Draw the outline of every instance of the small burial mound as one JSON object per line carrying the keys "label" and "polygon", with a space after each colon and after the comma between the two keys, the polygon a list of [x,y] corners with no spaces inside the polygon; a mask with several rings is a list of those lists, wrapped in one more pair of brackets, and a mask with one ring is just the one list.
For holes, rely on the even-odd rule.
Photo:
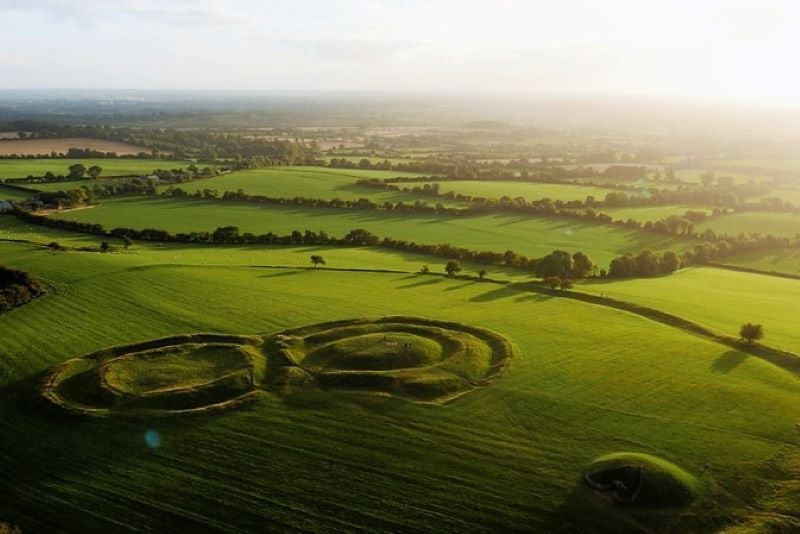
{"label": "small burial mound", "polygon": [[607,493],[618,503],[633,507],[657,509],[686,506],[692,502],[698,493],[699,483],[696,478],[676,465],[655,456],[637,453],[621,452],[603,456],[595,460],[584,474],[584,479],[589,486],[599,492]]}
{"label": "small burial mound", "polygon": [[64,362],[47,375],[41,385],[42,397],[49,403],[70,412],[96,416],[125,415],[145,417],[202,413],[235,407],[255,398],[260,391],[275,391],[289,394],[303,390],[338,390],[385,396],[395,396],[422,402],[444,402],[486,384],[505,370],[512,355],[511,347],[505,338],[488,330],[460,324],[409,317],[385,317],[377,319],[360,319],[307,326],[264,336],[239,336],[216,334],[199,334],[169,337],[136,344],[110,348]]}

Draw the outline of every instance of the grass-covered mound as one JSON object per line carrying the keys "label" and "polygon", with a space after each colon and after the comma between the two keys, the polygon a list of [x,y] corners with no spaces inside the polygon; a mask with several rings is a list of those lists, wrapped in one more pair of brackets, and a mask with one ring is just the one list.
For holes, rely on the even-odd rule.
{"label": "grass-covered mound", "polygon": [[51,403],[73,412],[95,415],[121,414],[150,416],[200,412],[237,406],[252,396],[259,388],[266,372],[266,358],[259,348],[260,338],[206,334],[198,334],[190,336],[176,336],[139,344],[116,347],[64,362],[45,378],[42,395]]}
{"label": "grass-covered mound", "polygon": [[410,317],[386,317],[375,320],[365,319],[327,323],[285,331],[267,338],[266,343],[280,357],[282,366],[303,369],[321,388],[376,393],[423,401],[445,401],[485,383],[498,375],[505,369],[512,354],[510,344],[502,337],[490,331],[457,323]]}
{"label": "grass-covered mound", "polygon": [[588,485],[598,491],[610,494],[616,502],[626,505],[644,508],[670,508],[688,505],[697,495],[700,485],[695,477],[674,464],[652,455],[626,452],[608,454],[596,459],[585,473],[584,477]]}

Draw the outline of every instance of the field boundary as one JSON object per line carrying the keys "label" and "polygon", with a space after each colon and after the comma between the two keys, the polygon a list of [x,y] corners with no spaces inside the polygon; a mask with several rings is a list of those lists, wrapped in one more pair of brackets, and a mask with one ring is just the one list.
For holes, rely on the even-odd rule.
{"label": "field boundary", "polygon": [[795,274],[776,271],[767,271],[743,266],[739,266],[722,263],[710,262],[705,265],[712,267],[738,272],[783,278],[787,279],[800,280],[800,274]]}
{"label": "field boundary", "polygon": [[532,284],[524,284],[524,290],[531,291],[558,297],[563,297],[626,311],[690,333],[730,347],[736,350],[756,356],[793,373],[800,375],[800,355],[795,353],[766,346],[759,344],[745,345],[737,338],[720,333],[685,318],[652,308],[628,302],[605,297],[601,297],[578,291],[565,291],[553,290]]}

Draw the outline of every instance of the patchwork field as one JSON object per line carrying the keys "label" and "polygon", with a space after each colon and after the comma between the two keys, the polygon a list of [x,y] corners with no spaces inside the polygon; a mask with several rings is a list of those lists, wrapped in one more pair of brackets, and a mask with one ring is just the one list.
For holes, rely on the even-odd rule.
{"label": "patchwork field", "polygon": [[[138,254],[52,254],[26,245],[0,244],[4,263],[33,272],[52,288],[47,296],[0,317],[2,346],[0,404],[0,475],[15,482],[0,505],[4,515],[27,531],[47,530],[69,516],[70,528],[89,532],[125,529],[260,530],[266,525],[276,529],[431,529],[468,531],[503,530],[617,530],[621,527],[704,531],[736,516],[754,527],[787,528],[797,496],[789,483],[791,462],[797,462],[796,399],[800,391],[799,378],[764,361],[631,314],[494,284],[397,273],[367,273],[188,265]],[[401,314],[482,326],[509,339],[514,352],[509,370],[497,379],[445,407],[329,390],[264,390],[247,408],[182,419],[64,418],[32,401],[39,381],[26,378],[71,358],[116,345],[200,331],[252,335],[358,317]],[[688,473],[695,494],[683,513],[620,507],[589,489],[581,478],[585,469],[607,468],[608,454],[631,452],[670,475]],[[137,369],[127,365],[112,369],[122,388],[140,388]],[[188,380],[212,371],[196,367]]]}
{"label": "patchwork field", "polygon": [[352,229],[364,228],[380,236],[433,244],[446,243],[478,250],[504,251],[509,249],[535,257],[541,257],[559,248],[573,252],[582,250],[603,267],[613,258],[626,252],[637,252],[647,247],[657,250],[672,248],[680,251],[691,245],[691,241],[641,232],[615,226],[589,223],[567,219],[540,218],[506,215],[467,217],[424,216],[338,209],[308,209],[210,201],[149,198],[116,198],[103,201],[99,207],[61,213],[55,217],[85,222],[100,223],[105,227],[158,228],[174,232],[211,231],[221,226],[238,226],[242,232],[287,234],[294,230],[324,230],[331,235],[342,236]]}
{"label": "patchwork field", "polygon": [[114,152],[120,155],[134,155],[144,152],[149,153],[150,149],[121,142],[100,139],[78,138],[64,138],[62,139],[6,139],[0,140],[0,156],[17,155],[49,155],[53,152],[64,154],[71,148],[82,149],[90,149],[105,152]]}
{"label": "patchwork field", "polygon": [[724,258],[724,263],[735,266],[751,268],[766,271],[772,271],[781,273],[796,274],[800,274],[800,252],[796,249],[775,249],[771,250],[758,251],[734,255]]}
{"label": "patchwork field", "polygon": [[626,220],[631,219],[644,222],[662,220],[674,215],[679,216],[683,216],[688,210],[697,211],[701,211],[710,214],[713,210],[709,208],[704,208],[699,206],[679,205],[671,205],[669,206],[635,207],[633,208],[599,208],[598,210],[611,216],[615,220]]}
{"label": "patchwork field", "polygon": [[13,188],[0,185],[0,201],[13,201],[24,200],[32,195],[24,191]]}
{"label": "patchwork field", "polygon": [[610,298],[640,304],[686,318],[725,334],[736,337],[741,324],[748,322],[763,324],[766,332],[765,344],[800,354],[800,332],[793,322],[785,319],[795,315],[800,297],[800,281],[769,276],[711,268],[693,268],[683,270],[667,277],[649,278],[581,284],[580,290],[594,294],[602,293]]}
{"label": "patchwork field", "polygon": [[782,236],[794,236],[800,233],[800,214],[759,212],[741,212],[717,217],[696,225],[696,230],[701,232],[707,228],[711,228],[718,234],[732,235],[756,233],[771,234]]}
{"label": "patchwork field", "polygon": [[[374,202],[382,203],[388,201],[394,203],[400,201],[412,203],[422,198],[415,195],[357,186],[355,182],[361,179],[376,178],[383,179],[397,176],[401,173],[389,171],[382,171],[339,169],[329,169],[317,167],[279,167],[271,169],[263,169],[239,172],[184,184],[180,186],[190,192],[200,189],[216,189],[221,196],[225,191],[236,191],[240,189],[249,194],[283,198],[303,197],[312,198],[355,200],[362,198],[369,198]],[[438,199],[425,199],[434,204]],[[163,186],[158,189],[163,192],[167,187]],[[415,173],[404,173],[411,176]]]}
{"label": "patchwork field", "polygon": [[[555,184],[549,184],[491,181],[471,181],[439,181],[441,193],[446,193],[452,191],[456,193],[478,197],[493,198],[498,199],[504,196],[513,198],[521,196],[529,201],[545,198],[564,201],[577,200],[583,201],[588,196],[592,196],[599,201],[613,190],[590,186]],[[404,185],[412,187],[420,184],[410,183]]]}
{"label": "patchwork field", "polygon": [[0,159],[0,179],[15,178],[24,178],[29,176],[40,177],[49,171],[56,175],[68,175],[68,169],[71,165],[80,163],[87,167],[98,165],[103,169],[102,177],[148,174],[157,169],[164,169],[185,168],[193,163],[188,161],[174,161],[151,159],[128,159],[114,158],[84,159],[47,158],[43,159]]}

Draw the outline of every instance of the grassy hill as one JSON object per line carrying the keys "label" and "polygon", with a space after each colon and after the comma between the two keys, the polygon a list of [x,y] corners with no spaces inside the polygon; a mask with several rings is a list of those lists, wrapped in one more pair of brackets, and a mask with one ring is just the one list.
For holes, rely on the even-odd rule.
{"label": "grassy hill", "polygon": [[[0,244],[4,263],[32,272],[50,287],[48,295],[0,317],[0,385],[0,476],[15,482],[0,504],[0,514],[26,531],[57,530],[68,516],[70,531],[173,529],[244,531],[265,529],[355,530],[582,530],[619,531],[620,527],[706,531],[732,518],[786,527],[796,495],[786,484],[798,455],[796,398],[800,392],[798,377],[758,359],[628,313],[488,283],[395,273],[341,272],[179,264],[168,254],[52,254],[27,245]],[[29,401],[37,373],[67,359],[108,346],[197,331],[255,334],[339,319],[392,314],[416,315],[483,326],[510,339],[516,356],[501,379],[444,407],[326,391],[283,395],[266,392],[249,408],[191,419],[163,420],[59,418]],[[620,451],[633,451],[662,458],[696,477],[702,491],[688,509],[671,512],[628,511],[610,503],[587,488],[580,476],[593,459]],[[738,363],[720,373],[719,365],[732,359]]]}

